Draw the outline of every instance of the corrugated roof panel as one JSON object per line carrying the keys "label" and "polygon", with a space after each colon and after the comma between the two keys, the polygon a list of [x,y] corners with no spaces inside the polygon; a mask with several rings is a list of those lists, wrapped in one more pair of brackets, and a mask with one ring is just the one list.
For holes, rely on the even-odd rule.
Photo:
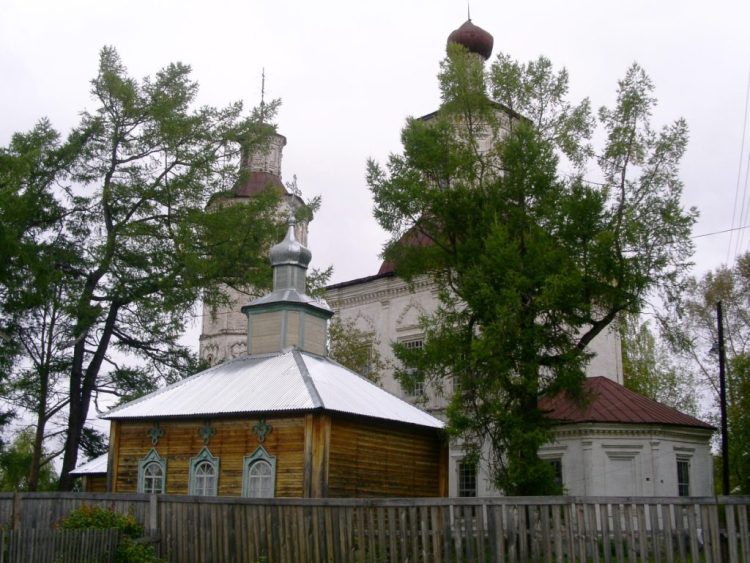
{"label": "corrugated roof panel", "polygon": [[393,395],[360,376],[327,358],[301,353],[313,383],[319,394],[326,410],[330,410],[438,428],[442,428],[445,423]]}
{"label": "corrugated roof panel", "polygon": [[107,472],[108,454],[104,454],[87,462],[70,472],[73,475],[103,474]]}
{"label": "corrugated roof panel", "polygon": [[444,427],[442,422],[329,359],[293,350],[284,353],[262,356],[247,356],[221,364],[113,410],[102,417],[109,419],[200,416],[224,414],[313,410],[317,408],[437,428]]}
{"label": "corrugated roof panel", "polygon": [[103,418],[129,418],[200,415],[268,411],[299,410],[313,409],[315,405],[305,386],[292,354],[288,353],[280,355],[244,357],[223,363],[109,412]]}

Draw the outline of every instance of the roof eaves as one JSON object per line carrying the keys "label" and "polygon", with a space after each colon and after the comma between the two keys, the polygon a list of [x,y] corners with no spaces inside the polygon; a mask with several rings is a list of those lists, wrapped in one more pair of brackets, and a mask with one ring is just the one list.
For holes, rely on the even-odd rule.
{"label": "roof eaves", "polygon": [[568,419],[551,419],[555,426],[593,425],[642,426],[647,425],[651,427],[659,427],[680,428],[706,432],[711,433],[715,432],[717,428],[706,423],[700,425],[696,424],[683,424],[674,422],[650,421],[603,420],[588,418],[576,419],[578,420]]}
{"label": "roof eaves", "polygon": [[388,272],[382,273],[355,279],[337,283],[329,285],[324,288],[327,291],[365,283],[379,279],[384,278],[391,277],[395,277],[395,273],[392,271]]}

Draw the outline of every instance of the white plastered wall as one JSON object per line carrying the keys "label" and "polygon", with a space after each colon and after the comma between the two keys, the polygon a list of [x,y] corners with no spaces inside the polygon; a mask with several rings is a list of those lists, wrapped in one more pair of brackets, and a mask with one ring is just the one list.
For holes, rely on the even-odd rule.
{"label": "white plastered wall", "polygon": [[561,459],[565,494],[588,496],[677,496],[677,459],[689,461],[690,496],[713,496],[712,459],[709,443],[711,432],[704,429],[655,425],[589,423],[562,426],[558,428],[555,441],[539,450],[542,459]]}

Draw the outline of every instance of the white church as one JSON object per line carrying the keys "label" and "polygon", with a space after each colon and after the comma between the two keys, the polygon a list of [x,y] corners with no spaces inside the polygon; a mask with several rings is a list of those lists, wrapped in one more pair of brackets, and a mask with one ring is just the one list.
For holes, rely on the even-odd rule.
{"label": "white church", "polygon": [[[620,342],[616,331],[608,330],[596,337],[588,348],[595,355],[588,365],[586,386],[593,398],[584,409],[564,396],[542,398],[541,404],[557,423],[554,440],[541,450],[540,456],[553,464],[567,495],[642,496],[713,496],[713,468],[710,441],[714,428],[702,421],[634,393],[624,388]],[[326,299],[334,313],[342,319],[352,321],[358,329],[370,335],[382,358],[395,362],[391,347],[395,341],[411,347],[422,347],[423,336],[419,321],[421,316],[433,312],[438,304],[434,285],[426,279],[409,286],[397,276],[391,264],[373,262],[373,275],[332,285],[327,288]],[[246,354],[247,318],[240,310],[251,298],[233,289],[226,289],[233,303],[220,309],[204,310],[199,356],[212,365]],[[283,193],[284,208],[292,211],[302,203],[298,196],[287,192],[281,180],[281,157],[286,138],[276,135],[268,151],[257,155],[244,155],[243,164],[247,170],[244,182],[236,187],[231,198],[239,203],[271,185]],[[449,450],[449,496],[500,496],[484,464],[476,466],[465,463],[460,444],[451,444]],[[404,389],[388,370],[379,383],[386,391],[419,406],[438,418],[444,418],[447,388],[440,393],[430,387]],[[448,41],[459,43],[486,60],[492,52],[493,37],[469,20],[451,34]],[[307,243],[307,225],[299,224],[296,238],[314,250],[315,242]]]}

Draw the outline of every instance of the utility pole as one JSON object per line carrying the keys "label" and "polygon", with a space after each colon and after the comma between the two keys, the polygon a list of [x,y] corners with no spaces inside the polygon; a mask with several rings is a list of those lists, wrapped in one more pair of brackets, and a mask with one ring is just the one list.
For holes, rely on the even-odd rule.
{"label": "utility pole", "polygon": [[729,460],[728,431],[726,407],[726,386],[725,363],[725,353],[723,327],[722,302],[718,301],[716,305],[717,309],[718,338],[719,360],[720,403],[721,428],[722,446],[722,491],[723,495],[729,495]]}

